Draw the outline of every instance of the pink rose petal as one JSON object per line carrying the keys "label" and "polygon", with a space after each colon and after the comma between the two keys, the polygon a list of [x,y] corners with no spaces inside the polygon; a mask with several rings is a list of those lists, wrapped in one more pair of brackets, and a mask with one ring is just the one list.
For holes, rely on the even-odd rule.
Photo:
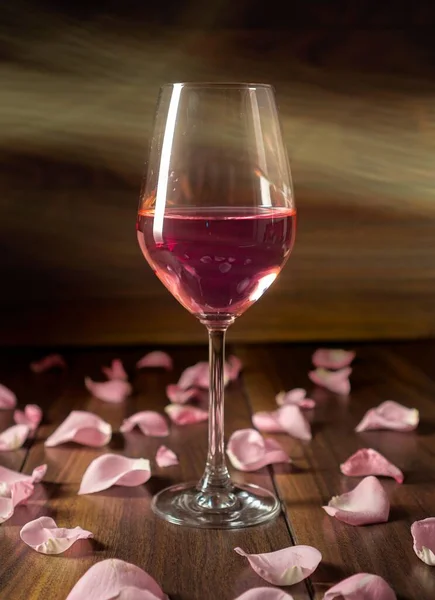
{"label": "pink rose petal", "polygon": [[430,566],[435,566],[435,517],[432,517],[414,522],[411,527],[411,532],[413,539],[413,547],[416,554],[423,562]]}
{"label": "pink rose petal", "polygon": [[108,444],[111,439],[112,433],[112,429],[111,425],[93,413],[85,411],[72,411],[59,427],[49,436],[45,443],[46,448],[69,442],[73,442],[94,447],[100,447]]}
{"label": "pink rose petal", "polygon": [[197,388],[190,388],[186,390],[182,389],[176,384],[171,384],[166,387],[166,393],[171,403],[184,404],[190,400],[198,396],[202,392]]}
{"label": "pink rose petal", "polygon": [[178,387],[182,390],[186,390],[191,387],[197,387],[207,389],[209,386],[209,366],[207,362],[199,362],[194,365],[185,369],[182,373],[178,382]]}
{"label": "pink rose petal", "polygon": [[155,368],[163,368],[167,370],[172,370],[173,366],[173,361],[171,357],[166,353],[161,351],[154,351],[147,354],[140,359],[136,364],[137,368],[142,368],[146,367]]}
{"label": "pink rose petal", "polygon": [[378,479],[372,476],[368,476],[363,479],[352,491],[332,498],[327,506],[322,507],[330,516],[333,516],[339,520],[354,526],[384,522],[388,521],[390,505],[388,496]]}
{"label": "pink rose petal", "polygon": [[8,388],[0,383],[0,409],[13,409],[16,405],[16,395]]}
{"label": "pink rose petal", "polygon": [[110,367],[102,367],[103,372],[109,380],[127,380],[128,376],[124,368],[122,361],[119,359],[113,359]]}
{"label": "pink rose petal", "polygon": [[166,405],[165,410],[172,422],[177,425],[187,425],[202,422],[208,420],[208,411],[198,408],[190,406],[186,406],[174,404]]}
{"label": "pink rose petal", "polygon": [[389,429],[397,431],[410,431],[415,430],[419,422],[419,413],[417,409],[408,408],[394,401],[385,401],[377,407],[366,412],[363,418],[356,428],[357,433],[368,430]]}
{"label": "pink rose petal", "polygon": [[240,596],[238,596],[236,600],[293,600],[293,596],[287,594],[281,590],[276,588],[267,587],[261,587],[257,588],[254,588],[247,591]]}
{"label": "pink rose petal", "polygon": [[129,487],[138,486],[148,481],[151,476],[150,461],[142,458],[135,459],[115,454],[106,454],[96,458],[91,462],[83,476],[78,494],[80,495],[93,493],[107,489],[114,485],[125,486]]}
{"label": "pink rose petal", "polygon": [[276,401],[279,406],[288,405],[294,405],[298,406],[303,409],[312,409],[315,405],[315,401],[311,399],[306,397],[307,393],[305,389],[301,388],[295,388],[286,392],[282,391],[276,395]]}
{"label": "pink rose petal", "polygon": [[340,465],[341,472],[345,475],[350,476],[362,476],[373,475],[391,477],[395,479],[398,483],[402,483],[404,478],[403,473],[395,465],[390,462],[381,454],[375,450],[370,448],[362,448],[348,458],[346,462]]}
{"label": "pink rose petal", "polygon": [[248,472],[259,469],[269,464],[280,463],[287,463],[291,462],[287,454],[279,443],[272,439],[265,439],[256,429],[242,429],[234,432],[229,438],[226,451],[232,465],[237,469]]}
{"label": "pink rose petal", "polygon": [[0,451],[12,451],[21,448],[24,443],[29,436],[30,430],[28,426],[21,424],[12,426],[0,433]]}
{"label": "pink rose petal", "polygon": [[20,424],[27,425],[32,432],[36,430],[40,423],[42,419],[42,409],[38,406],[34,404],[29,404],[25,406],[24,411],[19,410],[15,410],[14,415],[14,420],[16,424]]}
{"label": "pink rose petal", "polygon": [[312,382],[319,386],[321,386],[339,395],[348,395],[350,392],[350,386],[349,377],[352,371],[351,367],[346,367],[337,371],[332,371],[322,368],[318,368],[315,370],[309,372],[308,375]]}
{"label": "pink rose petal", "polygon": [[312,437],[310,425],[302,413],[299,407],[294,405],[286,405],[274,411],[261,411],[254,414],[252,420],[256,428],[261,431],[273,433],[284,432],[298,439],[305,440],[311,440]]}
{"label": "pink rose petal", "polygon": [[341,349],[326,349],[322,348],[315,351],[312,357],[312,361],[315,367],[327,369],[341,369],[350,365],[355,357],[355,352]]}
{"label": "pink rose petal", "polygon": [[62,553],[72,546],[77,540],[90,538],[94,535],[89,531],[87,531],[78,526],[73,529],[58,528],[56,522],[51,518],[46,516],[42,516],[25,524],[20,531],[20,536],[23,542],[34,549],[37,552],[44,554],[58,554]]}
{"label": "pink rose petal", "polygon": [[296,584],[308,577],[314,572],[321,560],[322,556],[320,552],[315,548],[310,546],[298,545],[267,553],[257,554],[248,554],[240,548],[234,548],[237,553],[247,558],[253,570],[261,577],[274,585],[287,586]]}
{"label": "pink rose petal", "polygon": [[31,476],[5,468],[7,467],[0,466],[0,524],[8,519],[13,515],[15,506],[21,503],[25,503],[34,491],[34,484],[42,480],[47,468],[46,464],[35,468]]}
{"label": "pink rose petal", "polygon": [[384,579],[379,576],[366,573],[359,573],[348,578],[340,582],[328,590],[324,596],[324,600],[397,600],[394,592]]}
{"label": "pink rose petal", "polygon": [[157,466],[162,468],[172,466],[178,465],[179,463],[177,456],[172,450],[163,445],[158,448],[155,459]]}
{"label": "pink rose petal", "polygon": [[136,413],[124,420],[119,430],[124,433],[129,432],[136,426],[141,430],[143,434],[156,437],[163,437],[169,435],[169,429],[165,418],[160,414],[154,411],[141,411]]}
{"label": "pink rose petal", "polygon": [[114,379],[103,382],[94,382],[91,378],[87,377],[85,379],[85,384],[87,388],[92,394],[92,395],[101,400],[112,403],[118,403],[124,401],[132,392],[132,387],[129,382],[118,379]]}
{"label": "pink rose petal", "polygon": [[151,595],[134,596],[120,595],[127,591],[129,592],[137,590],[151,594],[158,600],[167,600],[167,597],[153,578],[147,573],[138,567],[134,565],[118,559],[106,559],[95,564],[89,569],[75,585],[69,594],[66,600],[117,600],[121,598],[130,600],[139,598],[146,600],[154,600]]}
{"label": "pink rose petal", "polygon": [[54,368],[60,368],[62,369],[66,367],[65,359],[59,354],[51,354],[37,361],[31,363],[30,366],[31,370],[35,373],[41,373]]}
{"label": "pink rose petal", "polygon": [[229,381],[232,381],[237,379],[242,369],[242,364],[241,360],[237,357],[233,355],[230,355],[226,363],[225,368]]}

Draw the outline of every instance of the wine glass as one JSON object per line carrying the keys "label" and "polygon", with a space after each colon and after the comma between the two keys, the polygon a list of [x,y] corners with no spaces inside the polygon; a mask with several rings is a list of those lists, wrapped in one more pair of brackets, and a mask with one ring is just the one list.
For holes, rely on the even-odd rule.
{"label": "wine glass", "polygon": [[231,83],[175,83],[162,86],[158,100],[147,174],[141,195],[137,224],[138,241],[143,254],[157,276],[179,302],[207,328],[209,339],[209,365],[210,373],[208,453],[204,474],[199,482],[175,485],[160,492],[153,499],[153,511],[168,521],[180,525],[214,528],[235,528],[259,524],[275,517],[281,509],[275,494],[254,485],[232,483],[226,466],[223,422],[224,400],[225,334],[229,326],[264,293],[277,277],[288,258],[294,242],[296,219],[290,170],[279,123],[273,88],[267,84]]}

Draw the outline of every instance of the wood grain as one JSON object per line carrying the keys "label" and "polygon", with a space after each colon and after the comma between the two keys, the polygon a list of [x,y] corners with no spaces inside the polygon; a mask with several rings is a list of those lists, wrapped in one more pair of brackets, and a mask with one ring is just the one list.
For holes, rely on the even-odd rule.
{"label": "wood grain", "polygon": [[[0,528],[0,596],[12,600],[31,599],[57,600],[65,597],[76,581],[94,563],[107,557],[115,557],[134,563],[148,571],[158,581],[173,600],[232,600],[247,589],[267,584],[248,567],[246,560],[234,553],[233,548],[239,545],[250,552],[269,551],[287,546],[292,542],[283,516],[269,525],[247,530],[229,531],[204,531],[175,527],[155,518],[150,509],[150,501],[153,493],[174,482],[198,479],[202,473],[206,451],[206,424],[172,428],[169,438],[147,438],[136,432],[125,436],[115,433],[109,448],[95,450],[71,444],[44,450],[43,441],[72,409],[83,409],[95,412],[111,423],[116,431],[126,415],[144,408],[161,410],[167,402],[164,391],[166,383],[177,379],[181,369],[205,357],[205,350],[184,348],[171,350],[177,368],[171,373],[149,370],[136,372],[134,365],[143,352],[138,350],[82,350],[68,354],[68,370],[66,374],[49,374],[38,376],[41,389],[58,376],[63,383],[56,397],[38,398],[45,410],[46,424],[39,429],[36,442],[31,448],[23,469],[29,474],[34,467],[44,462],[49,465],[44,484],[40,484],[26,507],[19,507],[12,518]],[[91,460],[107,451],[119,452],[132,457],[153,457],[157,448],[163,441],[180,456],[180,467],[159,469],[153,464],[153,476],[149,483],[138,488],[114,488],[94,495],[76,496],[82,475]],[[38,554],[23,544],[19,538],[19,529],[27,520],[49,514],[62,526],[71,527],[79,525],[92,531],[96,538],[91,541],[80,541],[61,556],[51,557]],[[122,405],[109,405],[90,397],[83,387],[83,376],[99,377],[101,366],[120,354],[131,375],[135,391],[131,399]],[[228,435],[234,429],[247,426],[250,420],[248,406],[239,382],[228,389],[226,421]],[[240,473],[234,474],[236,479],[245,479],[270,488],[274,484],[265,469],[247,477]],[[309,600],[304,583],[291,590],[295,600]],[[4,370],[9,369],[14,359],[5,361]]]}
{"label": "wood grain", "polygon": [[[0,297],[0,344],[98,344],[202,341],[203,333],[167,293],[140,256],[134,232],[135,214],[159,84],[173,80],[267,80],[275,85],[294,178],[299,227],[294,253],[279,280],[262,301],[234,326],[233,341],[408,338],[431,336],[435,331],[434,303],[435,297],[435,136],[433,40],[423,27],[414,30],[407,24],[433,22],[434,9],[408,8],[405,15],[394,3],[366,1],[357,4],[333,1],[327,12],[318,1],[307,7],[288,4],[284,13],[261,4],[220,2],[204,11],[196,0],[154,9],[155,18],[135,19],[136,9],[128,2],[121,19],[95,4],[90,22],[55,9],[40,11],[23,3],[8,9],[1,37],[6,59],[0,65],[3,86],[0,119],[1,251],[0,278],[7,292]],[[42,22],[45,35],[37,35]]]}
{"label": "wood grain", "polygon": [[[433,502],[435,435],[434,403],[435,381],[394,351],[394,345],[359,346],[352,376],[352,391],[349,398],[341,398],[312,385],[307,377],[313,346],[261,346],[240,348],[237,353],[245,363],[244,381],[253,411],[275,408],[274,396],[278,391],[298,386],[306,387],[317,402],[315,410],[309,412],[314,436],[311,443],[298,442],[283,435],[276,436],[289,452],[294,461],[293,469],[274,468],[274,480],[287,510],[290,527],[296,543],[313,545],[322,552],[323,562],[312,577],[316,600],[320,600],[328,587],[342,578],[361,571],[376,573],[389,581],[401,600],[429,600],[435,596],[435,585],[429,569],[413,553],[410,526],[415,520],[433,516]],[[374,447],[405,472],[405,483],[400,485],[390,480],[382,480],[390,498],[391,509],[389,523],[363,527],[351,527],[328,516],[321,508],[333,496],[353,489],[360,479],[340,475],[339,465],[360,447]],[[408,434],[386,431],[373,431],[356,434],[354,429],[366,410],[387,399],[392,399],[420,410],[421,422],[417,432]],[[418,364],[428,348],[414,344],[408,348],[414,355],[413,363]]]}

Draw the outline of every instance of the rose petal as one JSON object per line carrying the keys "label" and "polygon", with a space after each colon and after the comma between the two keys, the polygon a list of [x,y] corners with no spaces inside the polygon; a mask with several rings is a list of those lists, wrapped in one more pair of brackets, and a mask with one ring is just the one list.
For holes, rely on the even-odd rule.
{"label": "rose petal", "polygon": [[45,442],[45,447],[51,447],[68,442],[73,442],[94,447],[100,447],[108,444],[111,439],[112,433],[112,429],[111,425],[93,413],[85,411],[72,411],[59,427],[49,436]]}
{"label": "rose petal", "polygon": [[158,448],[155,459],[157,466],[162,468],[172,466],[178,465],[179,463],[177,456],[172,450],[163,445]]}
{"label": "rose petal", "polygon": [[47,471],[47,466],[48,465],[44,464],[37,467],[33,470],[31,478],[32,478],[33,482],[37,483],[41,481],[44,477]]}
{"label": "rose petal", "polygon": [[165,352],[159,351],[154,351],[147,354],[140,359],[136,364],[137,368],[151,367],[152,368],[163,368],[167,370],[172,370],[173,366],[173,361],[171,357]]}
{"label": "rose petal", "polygon": [[306,397],[306,390],[302,388],[295,388],[286,392],[282,391],[276,395],[276,401],[279,406],[288,405],[294,405],[298,406],[303,409],[312,409],[315,405],[315,401],[311,399]]}
{"label": "rose petal", "polygon": [[31,363],[30,366],[31,370],[35,373],[40,373],[44,372],[53,368],[65,368],[66,366],[65,360],[63,358],[60,354],[51,354],[37,361]]}
{"label": "rose petal", "polygon": [[351,525],[360,525],[385,522],[388,521],[390,505],[388,497],[384,489],[378,479],[372,476],[368,476],[363,479],[352,491],[332,498],[327,506],[322,507],[330,516],[333,516],[339,520]]}
{"label": "rose petal", "polygon": [[256,429],[242,429],[234,432],[229,438],[226,451],[232,465],[237,469],[244,471],[253,471],[261,468],[268,464],[281,463],[287,463],[291,462],[287,454],[279,443],[272,439],[265,439]]}
{"label": "rose petal", "polygon": [[305,440],[311,440],[312,437],[310,425],[302,413],[299,407],[294,405],[286,405],[274,411],[262,411],[255,413],[252,417],[253,424],[261,431],[275,433],[284,432],[298,439]]}
{"label": "rose petal", "polygon": [[72,529],[62,528],[58,528],[56,522],[51,518],[46,516],[42,516],[25,524],[20,531],[20,536],[22,541],[39,553],[46,554],[58,554],[62,553],[72,546],[76,540],[90,538],[94,535],[89,531],[87,531],[78,526]]}
{"label": "rose petal", "polygon": [[29,404],[25,406],[24,411],[19,410],[15,410],[14,415],[14,420],[16,424],[20,424],[27,425],[32,432],[36,430],[40,423],[42,419],[42,409],[38,406],[34,404]]}
{"label": "rose petal", "polygon": [[394,401],[385,401],[375,408],[368,410],[361,421],[356,428],[357,433],[368,430],[387,429],[398,431],[408,431],[415,430],[419,422],[419,413],[417,409],[408,408]]}
{"label": "rose petal", "polygon": [[237,379],[242,369],[242,362],[237,356],[231,355],[228,359],[226,363],[225,367],[229,381],[232,381]]}
{"label": "rose petal", "polygon": [[265,580],[275,585],[284,586],[293,585],[298,583],[303,580],[314,572],[321,560],[322,556],[320,552],[315,548],[310,546],[298,545],[267,553],[257,554],[248,554],[240,548],[234,548],[237,553],[247,558],[253,570]]}
{"label": "rose petal", "polygon": [[0,435],[0,451],[10,451],[15,450],[21,448],[24,443],[28,437],[30,430],[28,426],[22,424],[18,424],[10,427],[3,431]]}
{"label": "rose petal", "polygon": [[[148,592],[153,595],[159,600],[167,600],[167,596],[163,592],[160,587],[150,575],[138,567],[134,565],[118,559],[106,559],[95,564],[89,569],[75,585],[69,594],[66,600],[117,600],[124,591],[130,588],[134,588]],[[148,600],[147,596],[143,597]]]}
{"label": "rose petal", "polygon": [[198,408],[190,406],[186,406],[174,404],[166,405],[165,410],[172,422],[177,425],[187,425],[202,422],[208,420],[208,411]]}
{"label": "rose petal", "polygon": [[124,368],[122,361],[119,359],[113,359],[110,367],[102,367],[103,372],[109,380],[127,380],[128,376]]}
{"label": "rose petal", "polygon": [[127,587],[122,590],[118,596],[110,600],[158,600],[157,596],[148,591],[135,587]]}
{"label": "rose petal", "polygon": [[186,390],[191,387],[197,387],[207,389],[209,386],[209,366],[207,362],[199,362],[194,365],[185,369],[182,373],[178,382],[178,387],[182,390]]}
{"label": "rose petal", "polygon": [[350,386],[349,377],[352,371],[351,367],[346,367],[337,371],[332,371],[322,368],[318,368],[315,370],[309,372],[308,375],[312,382],[333,392],[340,395],[348,395],[350,392]]}
{"label": "rose petal", "polygon": [[20,504],[24,504],[26,501],[32,494],[34,490],[34,486],[32,482],[27,480],[20,480],[13,483],[0,483],[0,523],[2,523],[8,519],[13,515],[15,507]]}
{"label": "rose petal", "polygon": [[151,476],[150,461],[142,458],[135,459],[115,454],[106,454],[96,458],[91,462],[83,476],[78,495],[93,493],[107,489],[114,485],[125,486],[129,487],[138,486],[148,481]]}
{"label": "rose petal", "polygon": [[376,575],[365,573],[360,573],[343,580],[328,590],[324,596],[324,600],[397,600],[394,592],[384,579]]}
{"label": "rose petal", "polygon": [[182,389],[176,384],[171,384],[166,387],[166,393],[169,399],[173,403],[180,404],[184,404],[193,398],[197,397],[202,392],[197,388],[190,388],[186,390]]}
{"label": "rose petal", "polygon": [[350,365],[355,357],[355,352],[341,349],[328,349],[320,348],[313,353],[312,360],[315,367],[329,369],[341,369]]}
{"label": "rose petal", "polygon": [[432,517],[414,522],[411,527],[411,532],[413,539],[413,547],[416,554],[423,562],[430,566],[435,566],[435,517]]}
{"label": "rose petal", "polygon": [[3,466],[0,466],[0,483],[11,485],[23,481],[27,482],[36,483],[40,482],[44,476],[47,470],[47,466],[48,465],[44,464],[37,467],[33,470],[32,475],[27,475],[7,468]]}
{"label": "rose petal", "polygon": [[8,388],[0,383],[0,409],[13,409],[16,405],[16,395]]}
{"label": "rose petal", "polygon": [[359,476],[374,475],[390,477],[394,478],[398,483],[402,483],[404,478],[403,473],[395,465],[390,462],[381,454],[375,450],[370,448],[362,448],[348,458],[346,462],[340,465],[341,472],[345,475],[350,476]]}
{"label": "rose petal", "polygon": [[293,596],[287,594],[281,590],[276,588],[267,587],[260,587],[258,588],[254,588],[247,591],[237,598],[236,600],[293,600]]}
{"label": "rose petal", "polygon": [[156,437],[163,437],[169,435],[169,429],[165,418],[160,414],[154,411],[141,411],[136,413],[124,420],[119,430],[124,433],[129,432],[136,426],[141,430],[143,434]]}
{"label": "rose petal", "polygon": [[124,401],[132,392],[132,387],[129,382],[118,379],[114,379],[103,382],[94,382],[91,378],[87,377],[85,379],[85,384],[87,388],[92,394],[92,395],[101,400],[112,403],[118,403]]}

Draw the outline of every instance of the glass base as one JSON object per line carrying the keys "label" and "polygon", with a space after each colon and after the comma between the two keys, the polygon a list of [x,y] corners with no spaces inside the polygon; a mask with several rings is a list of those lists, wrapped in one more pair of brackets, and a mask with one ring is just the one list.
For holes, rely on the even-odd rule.
{"label": "glass base", "polygon": [[153,498],[152,507],[155,514],[173,524],[192,527],[220,529],[243,528],[258,525],[274,519],[280,512],[280,503],[274,494],[258,486],[246,484],[235,485],[231,491],[232,502],[225,508],[213,508],[211,502],[204,502],[205,495],[198,490],[197,483],[191,482],[172,486],[161,491]]}

